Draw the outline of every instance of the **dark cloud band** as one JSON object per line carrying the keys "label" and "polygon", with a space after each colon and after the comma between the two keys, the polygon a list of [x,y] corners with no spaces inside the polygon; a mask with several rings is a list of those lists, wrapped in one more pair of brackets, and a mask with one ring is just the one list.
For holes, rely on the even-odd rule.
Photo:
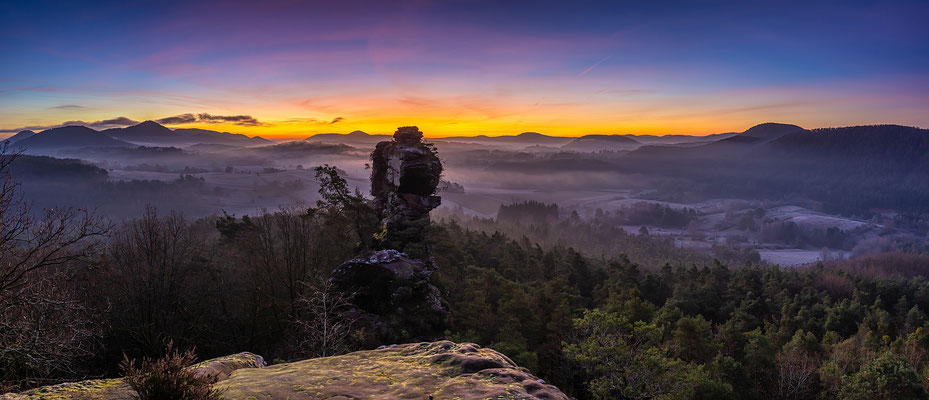
{"label": "dark cloud band", "polygon": [[195,114],[187,113],[155,120],[159,123],[167,125],[174,125],[201,122],[202,123],[228,123],[245,126],[261,126],[266,124],[259,121],[255,118],[249,115],[238,115],[228,116],[216,115],[205,113]]}

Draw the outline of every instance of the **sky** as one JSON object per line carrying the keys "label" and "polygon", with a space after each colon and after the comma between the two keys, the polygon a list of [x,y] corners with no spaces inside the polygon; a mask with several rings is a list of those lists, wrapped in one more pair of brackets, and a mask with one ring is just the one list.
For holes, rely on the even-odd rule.
{"label": "sky", "polygon": [[275,138],[299,138],[326,132],[392,133],[398,125],[417,125],[428,137],[517,134],[526,131],[565,136],[592,134],[705,134],[740,131],[762,122],[794,123],[807,128],[889,123],[929,128],[929,1],[601,1],[301,1],[3,1],[0,8],[0,135],[78,123],[102,130],[153,119],[173,128],[202,128]]}

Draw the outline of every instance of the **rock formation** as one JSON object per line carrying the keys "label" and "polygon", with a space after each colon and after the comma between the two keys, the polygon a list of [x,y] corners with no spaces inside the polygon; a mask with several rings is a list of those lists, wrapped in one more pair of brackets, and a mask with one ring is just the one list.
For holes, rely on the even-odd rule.
{"label": "rock formation", "polygon": [[[446,341],[398,345],[334,356],[266,366],[258,356],[247,353],[206,361],[191,367],[196,370],[214,374],[219,381],[214,385],[225,399],[366,399],[370,398],[449,399],[523,399],[568,400],[567,396],[555,387],[546,383],[498,352],[469,343],[458,344]],[[63,384],[38,388],[25,392],[0,395],[0,400],[36,400],[41,399],[84,400],[88,399],[127,400],[136,398],[134,391],[120,379],[102,379]]]}
{"label": "rock formation", "polygon": [[392,141],[379,142],[372,154],[371,193],[386,229],[382,245],[387,248],[402,249],[411,242],[416,243],[421,242],[425,235],[424,229],[429,225],[429,211],[439,206],[441,199],[434,195],[440,180],[442,165],[434,149],[422,142],[422,134],[415,126],[399,127]]}
{"label": "rock formation", "polygon": [[348,314],[358,328],[364,328],[381,343],[394,343],[415,340],[430,340],[442,335],[447,311],[439,292],[428,280],[436,268],[425,243],[426,231],[430,223],[429,212],[440,204],[440,198],[434,195],[440,179],[442,165],[434,150],[422,141],[422,133],[415,127],[399,127],[392,140],[378,143],[372,154],[371,194],[374,198],[376,208],[384,226],[384,232],[379,236],[381,250],[373,251],[345,262],[333,271],[331,281],[336,289],[352,295],[354,308]]}
{"label": "rock formation", "polygon": [[[80,400],[128,400],[138,398],[134,390],[120,378],[115,379],[98,379],[66,383],[41,387],[20,393],[10,393],[0,396],[0,400],[37,400],[41,399]],[[225,380],[234,372],[241,369],[256,368],[262,368],[267,365],[261,356],[247,352],[207,360],[193,365],[187,368],[199,375],[211,375],[219,381]]]}

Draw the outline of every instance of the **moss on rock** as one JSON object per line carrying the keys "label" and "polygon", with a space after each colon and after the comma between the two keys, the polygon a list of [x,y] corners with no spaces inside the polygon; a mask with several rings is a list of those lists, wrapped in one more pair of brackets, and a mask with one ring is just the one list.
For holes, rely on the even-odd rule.
{"label": "moss on rock", "polygon": [[361,351],[339,356],[312,359],[257,369],[246,369],[235,371],[225,380],[216,384],[228,399],[318,399],[341,398],[428,399],[430,395],[437,399],[568,399],[558,389],[541,381],[500,353],[468,343],[458,344],[447,341],[398,345],[377,350]]}
{"label": "moss on rock", "polygon": [[[439,341],[391,346],[375,350],[360,351],[338,356],[311,359],[265,367],[261,357],[250,353],[242,353],[205,361],[190,367],[201,373],[214,374],[220,381],[214,385],[228,399],[270,400],[325,399],[428,399],[431,394],[435,400],[455,399],[569,399],[554,386],[548,385],[500,353],[471,343],[456,344],[448,341]],[[61,384],[34,389],[23,393],[0,395],[0,400],[35,400],[39,399],[60,400],[133,400],[135,392],[119,379],[104,379]]]}
{"label": "moss on rock", "polygon": [[[127,400],[136,398],[135,393],[122,379],[96,379],[41,387],[20,393],[11,393],[0,396],[0,400]],[[219,380],[226,379],[233,371],[244,368],[259,368],[265,365],[262,357],[251,353],[244,352],[233,355],[216,358],[204,361],[189,367],[197,373],[214,375]]]}

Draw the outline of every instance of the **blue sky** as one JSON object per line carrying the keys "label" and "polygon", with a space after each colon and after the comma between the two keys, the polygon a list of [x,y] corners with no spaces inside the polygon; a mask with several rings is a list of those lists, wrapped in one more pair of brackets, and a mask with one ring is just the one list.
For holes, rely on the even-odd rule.
{"label": "blue sky", "polygon": [[325,131],[389,131],[398,124],[420,124],[428,134],[510,134],[530,130],[553,134],[580,135],[590,133],[709,133],[740,130],[764,121],[792,122],[807,127],[886,123],[929,127],[929,41],[924,25],[929,19],[929,1],[845,2],[622,2],[434,1],[322,2],[276,1],[250,2],[81,2],[7,1],[0,8],[0,131],[48,127],[67,121],[91,122],[122,117],[137,121],[183,114],[250,115],[263,123],[251,126],[199,121],[184,124],[275,137],[298,137]]}

